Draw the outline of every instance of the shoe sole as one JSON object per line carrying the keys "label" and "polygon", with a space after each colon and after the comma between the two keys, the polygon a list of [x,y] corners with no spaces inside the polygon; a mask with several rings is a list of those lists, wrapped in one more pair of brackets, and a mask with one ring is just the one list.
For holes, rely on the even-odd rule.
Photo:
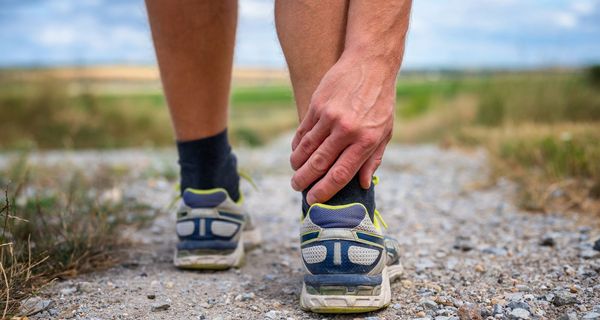
{"label": "shoe sole", "polygon": [[243,265],[245,256],[245,251],[258,247],[260,244],[260,234],[258,229],[252,229],[254,230],[243,231],[235,250],[231,253],[222,255],[217,254],[197,255],[190,255],[183,257],[178,257],[178,251],[175,252],[174,261],[174,265],[178,268],[182,269],[201,270],[225,270],[233,267],[238,268]]}
{"label": "shoe sole", "polygon": [[379,294],[370,296],[368,295],[327,295],[311,294],[307,292],[306,284],[303,284],[302,292],[300,298],[300,305],[303,310],[310,311],[317,313],[361,313],[375,311],[387,307],[391,301],[391,282],[402,274],[402,269],[401,265],[385,266],[382,272],[382,286]]}

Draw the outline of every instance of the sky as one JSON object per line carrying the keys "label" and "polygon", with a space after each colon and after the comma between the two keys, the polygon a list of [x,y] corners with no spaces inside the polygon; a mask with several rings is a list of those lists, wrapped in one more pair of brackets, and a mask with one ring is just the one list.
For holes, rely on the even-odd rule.
{"label": "sky", "polygon": [[[600,0],[449,0],[414,0],[403,69],[528,68],[559,66],[583,66],[600,62]],[[23,66],[46,66],[108,64],[154,64],[155,60],[143,0],[0,0],[0,67]],[[284,68],[285,62],[277,41],[273,19],[273,0],[240,0],[238,32],[236,47],[235,65],[239,67],[255,67]]]}

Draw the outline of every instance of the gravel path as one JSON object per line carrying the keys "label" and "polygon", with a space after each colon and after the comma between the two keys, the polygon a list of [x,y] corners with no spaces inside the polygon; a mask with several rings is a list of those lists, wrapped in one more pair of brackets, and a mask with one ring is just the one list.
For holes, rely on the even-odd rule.
{"label": "gravel path", "polygon": [[[263,247],[250,253],[243,268],[222,272],[194,272],[177,270],[171,264],[174,242],[174,216],[165,212],[150,228],[130,235],[137,243],[125,262],[109,270],[53,284],[35,302],[49,307],[31,318],[124,319],[413,319],[600,319],[600,252],[593,249],[594,241],[600,237],[600,230],[577,215],[525,213],[517,210],[511,202],[514,186],[505,180],[483,188],[487,175],[485,154],[443,150],[433,146],[390,146],[379,174],[382,183],[377,187],[378,206],[390,226],[388,232],[400,240],[405,271],[401,280],[393,284],[392,304],[384,311],[368,314],[344,316],[321,316],[300,311],[298,301],[302,275],[298,247],[299,196],[289,188],[288,136],[264,148],[238,151],[239,162],[254,175],[260,190],[254,191],[246,186],[247,204],[263,233]],[[175,158],[172,152],[139,151],[93,152],[47,154],[33,159],[45,163],[69,158],[74,164],[89,167],[101,163],[127,165],[141,178],[125,188],[123,195],[162,208],[173,196],[172,186],[163,179],[143,177],[148,170],[173,170]]]}

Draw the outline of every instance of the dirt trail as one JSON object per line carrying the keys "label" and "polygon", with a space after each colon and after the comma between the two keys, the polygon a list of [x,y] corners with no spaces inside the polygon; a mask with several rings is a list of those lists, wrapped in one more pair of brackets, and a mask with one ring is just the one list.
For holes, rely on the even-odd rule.
{"label": "dirt trail", "polygon": [[[221,272],[194,272],[177,270],[171,264],[175,236],[173,215],[165,213],[150,228],[130,235],[139,244],[128,253],[129,260],[109,270],[54,284],[40,296],[50,306],[32,318],[115,319],[388,319],[486,319],[600,319],[600,252],[593,250],[593,241],[599,238],[599,230],[579,224],[575,216],[533,214],[520,212],[510,201],[515,187],[505,180],[484,189],[476,187],[486,180],[487,172],[485,154],[442,150],[434,146],[390,146],[379,174],[381,182],[377,189],[377,205],[390,226],[388,232],[400,240],[405,271],[401,280],[393,284],[392,304],[386,310],[370,314],[343,316],[320,316],[300,311],[298,301],[302,275],[298,247],[299,196],[289,188],[288,141],[286,137],[264,148],[238,151],[239,162],[255,176],[259,192],[245,186],[248,208],[262,230],[264,241],[261,248],[248,254],[244,268]],[[107,163],[131,166],[135,171],[154,166],[174,167],[175,159],[173,153],[134,151],[119,151],[106,153],[57,153],[40,157],[35,161],[50,162],[67,157],[76,164]],[[165,180],[141,178],[125,188],[124,195],[160,207],[169,202],[173,194],[172,188]]]}

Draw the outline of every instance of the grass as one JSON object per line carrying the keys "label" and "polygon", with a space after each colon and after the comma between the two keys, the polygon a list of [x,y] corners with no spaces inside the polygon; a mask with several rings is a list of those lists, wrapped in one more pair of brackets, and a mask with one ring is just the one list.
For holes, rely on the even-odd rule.
{"label": "grass", "polygon": [[0,183],[4,188],[0,206],[0,222],[2,226],[0,234],[0,319],[20,314],[19,302],[34,294],[51,281],[75,276],[81,273],[108,267],[119,261],[118,251],[128,244],[121,236],[125,228],[141,226],[155,215],[154,210],[119,196],[119,185],[124,177],[107,166],[93,173],[65,167],[31,167],[25,157],[18,157],[0,175]]}
{"label": "grass", "polygon": [[[575,150],[564,151],[561,157],[539,152],[529,144],[563,151],[563,144],[553,142],[560,133],[560,125],[576,128],[582,126],[592,127],[600,121],[600,67],[591,67],[585,70],[555,70],[520,72],[500,72],[420,74],[407,74],[400,78],[397,89],[397,121],[394,133],[394,141],[407,143],[440,142],[446,145],[453,143],[468,146],[475,144],[486,147],[499,159],[527,169],[535,167],[553,168],[553,177],[583,179],[575,172],[589,170],[578,167],[594,163],[596,155]],[[36,80],[31,76],[20,80],[0,73],[0,112],[3,116],[3,124],[0,128],[0,147],[8,149],[107,148],[150,146],[172,146],[173,137],[167,110],[157,83],[126,81],[106,84],[100,80],[89,81],[84,79],[59,80],[50,78],[51,72]],[[255,82],[254,85],[237,85],[232,89],[230,120],[230,131],[233,144],[255,146],[262,145],[282,133],[293,129],[297,123],[292,91],[285,83],[271,82],[267,85]],[[585,148],[594,148],[597,131],[589,131],[590,138],[583,143]],[[583,161],[570,159],[573,157],[592,157]],[[115,90],[98,89],[100,83]],[[592,180],[599,179],[593,174],[586,177]],[[541,169],[547,176],[550,170]]]}

